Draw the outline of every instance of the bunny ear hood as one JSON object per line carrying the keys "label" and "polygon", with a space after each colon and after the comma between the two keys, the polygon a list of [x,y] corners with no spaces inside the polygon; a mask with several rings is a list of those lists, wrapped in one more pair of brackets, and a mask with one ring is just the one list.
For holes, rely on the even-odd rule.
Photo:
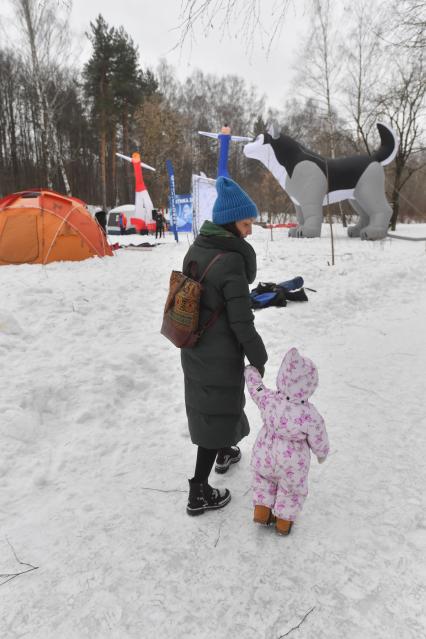
{"label": "bunny ear hood", "polygon": [[318,373],[315,365],[311,360],[300,355],[296,348],[292,348],[286,354],[280,367],[277,378],[277,389],[292,400],[301,401],[307,401],[314,392],[318,385]]}

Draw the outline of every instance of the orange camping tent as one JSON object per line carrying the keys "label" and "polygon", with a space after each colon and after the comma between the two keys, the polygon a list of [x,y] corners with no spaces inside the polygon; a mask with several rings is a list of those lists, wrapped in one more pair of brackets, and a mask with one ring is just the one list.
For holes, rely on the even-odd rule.
{"label": "orange camping tent", "polygon": [[34,190],[12,194],[0,200],[0,265],[28,263],[39,263],[44,264],[54,261],[68,260],[75,261],[95,256],[102,257],[113,254],[100,225],[92,217],[81,200],[46,190]]}

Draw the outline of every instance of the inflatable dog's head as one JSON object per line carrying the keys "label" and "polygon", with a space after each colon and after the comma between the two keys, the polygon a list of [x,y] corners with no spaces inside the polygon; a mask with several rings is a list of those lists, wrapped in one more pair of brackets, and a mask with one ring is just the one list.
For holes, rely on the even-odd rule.
{"label": "inflatable dog's head", "polygon": [[277,125],[273,123],[262,133],[258,135],[254,141],[249,143],[244,146],[244,153],[248,158],[260,160],[266,165],[265,158],[270,151],[267,147],[272,147],[273,141],[278,140],[280,136]]}
{"label": "inflatable dog's head", "polygon": [[269,127],[252,142],[245,145],[243,151],[246,157],[260,161],[271,172],[281,185],[284,190],[287,173],[283,162],[279,161],[281,154],[282,140],[283,136],[279,132],[278,126],[273,122]]}

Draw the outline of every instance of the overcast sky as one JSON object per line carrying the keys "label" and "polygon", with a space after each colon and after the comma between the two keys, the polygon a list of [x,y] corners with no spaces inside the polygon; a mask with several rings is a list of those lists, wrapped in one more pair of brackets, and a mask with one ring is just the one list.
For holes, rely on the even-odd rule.
{"label": "overcast sky", "polygon": [[[196,29],[196,41],[188,42],[183,49],[172,50],[178,41],[181,4],[181,0],[74,0],[70,24],[83,47],[81,63],[85,61],[91,50],[83,33],[100,12],[111,26],[123,26],[139,47],[141,64],[154,68],[161,56],[176,67],[181,80],[192,72],[193,68],[200,68],[204,71],[221,75],[230,73],[239,75],[257,87],[260,94],[266,94],[268,106],[281,107],[289,96],[290,85],[296,61],[299,54],[298,45],[307,29],[308,18],[291,10],[280,36],[276,39],[268,57],[262,47],[260,34],[255,40],[252,51],[248,52],[244,40],[233,25],[221,33],[219,17],[216,27],[206,36],[201,26]],[[277,0],[261,0],[265,26],[270,29],[274,19],[270,15]]]}

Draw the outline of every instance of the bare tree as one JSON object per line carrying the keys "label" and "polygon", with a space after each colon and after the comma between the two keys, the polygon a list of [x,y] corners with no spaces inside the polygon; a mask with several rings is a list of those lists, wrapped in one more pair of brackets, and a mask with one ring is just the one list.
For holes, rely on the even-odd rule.
{"label": "bare tree", "polygon": [[2,188],[5,188],[4,179],[10,164],[13,185],[19,181],[18,143],[17,142],[19,125],[17,120],[16,105],[18,94],[16,83],[16,78],[19,73],[19,66],[18,61],[12,53],[0,51],[0,172],[3,178]]}
{"label": "bare tree", "polygon": [[301,60],[297,82],[307,94],[315,99],[319,108],[324,114],[328,122],[329,136],[329,152],[333,158],[336,152],[335,127],[335,121],[337,110],[338,89],[341,79],[341,65],[339,64],[338,35],[336,27],[333,21],[333,16],[336,8],[334,0],[312,0],[311,27],[306,39],[304,54]]}
{"label": "bare tree", "polygon": [[376,96],[381,92],[384,77],[383,68],[385,59],[390,63],[390,52],[385,46],[381,37],[384,19],[383,12],[380,7],[371,5],[370,0],[363,0],[346,8],[351,26],[341,47],[341,57],[345,70],[342,87],[345,93],[344,107],[355,127],[358,150],[365,149],[370,154],[370,133],[375,130],[377,118],[377,105]]}
{"label": "bare tree", "polygon": [[56,4],[51,0],[12,0],[19,23],[25,35],[25,48],[23,54],[27,67],[28,72],[31,76],[36,94],[37,102],[36,116],[41,136],[43,160],[47,185],[49,189],[53,187],[54,162],[56,162],[62,177],[66,193],[70,195],[71,191],[63,160],[55,124],[55,92],[49,91],[52,86],[52,78],[57,77],[58,59],[66,47],[67,32],[65,24],[59,21],[56,14]]}
{"label": "bare tree", "polygon": [[[335,105],[338,97],[338,89],[341,78],[341,67],[338,56],[338,32],[333,20],[333,16],[338,8],[332,0],[313,0],[311,23],[311,29],[306,42],[305,51],[299,76],[305,86],[316,99],[323,110],[328,124],[329,153],[333,159],[336,155],[336,129],[337,109]],[[339,208],[343,224],[347,227],[345,214],[339,202]]]}
{"label": "bare tree", "polygon": [[[412,49],[424,50],[426,46],[426,0],[394,0],[391,6],[390,14],[392,18],[392,24],[389,35],[393,40],[396,45]],[[387,9],[389,13],[389,6],[386,1]]]}
{"label": "bare tree", "polygon": [[[194,37],[195,29],[200,26],[205,36],[213,27],[223,32],[240,33],[242,39],[249,49],[259,37],[269,53],[272,43],[279,34],[283,26],[289,7],[293,4],[292,0],[275,0],[271,2],[256,0],[182,0],[182,7],[178,29],[180,35],[177,46],[181,46],[188,40]],[[268,19],[273,23],[267,28]]]}
{"label": "bare tree", "polygon": [[377,105],[378,113],[388,120],[397,133],[400,139],[398,152],[393,165],[392,188],[392,198],[393,214],[391,220],[392,230],[394,230],[399,214],[401,190],[414,173],[426,166],[425,152],[426,148],[424,123],[426,114],[426,71],[423,58],[414,61],[411,56],[410,62],[401,62],[388,91],[384,95],[379,96]]}

